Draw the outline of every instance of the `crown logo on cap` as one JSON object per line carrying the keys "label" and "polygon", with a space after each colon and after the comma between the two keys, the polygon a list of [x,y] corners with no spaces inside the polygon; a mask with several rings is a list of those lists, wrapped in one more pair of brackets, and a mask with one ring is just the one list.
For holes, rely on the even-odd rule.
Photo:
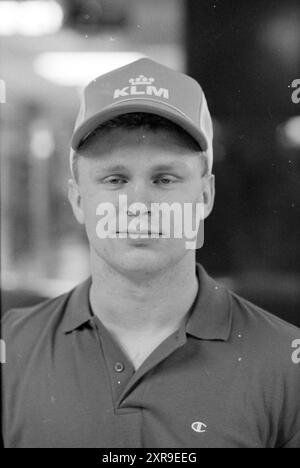
{"label": "crown logo on cap", "polygon": [[150,85],[156,80],[152,77],[148,78],[143,75],[141,75],[136,78],[132,78],[129,80],[130,84],[134,86],[137,85]]}

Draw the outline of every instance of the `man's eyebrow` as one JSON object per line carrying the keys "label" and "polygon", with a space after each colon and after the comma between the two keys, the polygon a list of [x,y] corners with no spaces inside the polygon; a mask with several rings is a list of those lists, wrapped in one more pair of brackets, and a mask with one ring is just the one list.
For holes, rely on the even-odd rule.
{"label": "man's eyebrow", "polygon": [[[186,164],[177,161],[176,162],[168,164],[161,164],[155,165],[149,169],[152,171],[166,171],[186,168]],[[115,172],[130,171],[130,169],[128,166],[121,164],[108,164],[103,167],[95,168],[94,172],[101,171],[108,171]]]}
{"label": "man's eyebrow", "polygon": [[176,162],[169,164],[160,164],[152,167],[151,169],[157,171],[165,171],[177,169],[182,169],[186,168],[186,165],[183,163],[176,161]]}
{"label": "man's eyebrow", "polygon": [[100,171],[111,171],[115,172],[120,171],[127,171],[130,169],[126,166],[121,164],[108,164],[103,167],[97,167],[95,168],[95,172]]}

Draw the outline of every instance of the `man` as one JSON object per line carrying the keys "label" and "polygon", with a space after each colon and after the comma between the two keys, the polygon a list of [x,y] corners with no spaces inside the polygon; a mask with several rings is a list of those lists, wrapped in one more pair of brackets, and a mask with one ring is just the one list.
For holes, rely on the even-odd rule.
{"label": "man", "polygon": [[[72,177],[69,187],[69,197],[76,219],[85,226],[90,247],[91,278],[68,293],[30,309],[10,311],[4,319],[4,336],[7,346],[7,362],[4,366],[4,443],[6,447],[180,447],[212,448],[300,447],[300,368],[293,356],[300,334],[299,330],[239,297],[210,278],[201,265],[195,263],[195,249],[187,247],[187,236],[166,235],[166,210],[155,218],[157,204],[191,206],[194,220],[198,204],[202,207],[201,221],[211,213],[214,200],[214,178],[212,174],[212,125],[203,90],[193,79],[147,59],[142,59],[95,79],[85,90],[72,141],[71,160]],[[177,214],[169,224],[173,228],[178,221]]]}

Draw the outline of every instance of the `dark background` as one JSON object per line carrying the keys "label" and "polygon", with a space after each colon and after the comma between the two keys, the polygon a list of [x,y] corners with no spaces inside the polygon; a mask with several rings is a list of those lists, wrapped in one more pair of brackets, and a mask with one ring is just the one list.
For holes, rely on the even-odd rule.
{"label": "dark background", "polygon": [[300,167],[299,148],[287,148],[277,134],[280,125],[299,113],[300,108],[292,102],[290,85],[296,77],[300,76],[300,3],[292,0],[285,2],[270,0],[248,2],[244,0],[238,2],[222,1],[187,1],[188,13],[187,44],[188,72],[203,85],[212,112],[220,127],[220,131],[215,150],[215,169],[217,193],[214,215],[206,222],[205,233],[206,237],[205,248],[198,252],[198,257],[210,270],[222,275],[232,274],[235,290],[277,314],[299,325],[300,298],[299,287],[300,258],[299,253],[299,201],[300,195],[299,172]]}

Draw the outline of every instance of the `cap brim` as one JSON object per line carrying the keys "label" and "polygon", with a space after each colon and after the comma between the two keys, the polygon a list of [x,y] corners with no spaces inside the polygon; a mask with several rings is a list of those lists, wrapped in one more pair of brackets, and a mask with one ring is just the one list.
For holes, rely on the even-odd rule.
{"label": "cap brim", "polygon": [[73,135],[71,142],[71,147],[76,151],[84,138],[101,124],[120,115],[128,113],[140,112],[151,113],[165,118],[177,124],[193,137],[198,143],[202,151],[206,151],[208,148],[208,142],[203,132],[195,125],[191,119],[175,107],[150,99],[142,99],[128,99],[109,106],[91,117],[78,126]]}

